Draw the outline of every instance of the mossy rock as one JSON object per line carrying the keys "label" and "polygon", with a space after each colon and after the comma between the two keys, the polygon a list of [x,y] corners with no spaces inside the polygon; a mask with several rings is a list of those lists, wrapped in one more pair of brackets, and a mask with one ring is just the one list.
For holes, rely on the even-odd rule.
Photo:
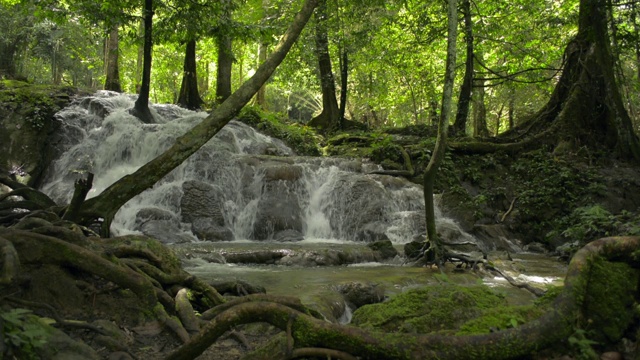
{"label": "mossy rock", "polygon": [[387,332],[430,333],[436,332],[445,333],[452,333],[466,322],[483,314],[485,310],[507,303],[504,297],[494,292],[489,288],[483,285],[466,287],[450,284],[433,286],[410,290],[396,296],[384,303],[363,306],[354,312],[352,324],[363,328],[383,330]]}
{"label": "mossy rock", "polygon": [[597,257],[592,265],[591,272],[588,277],[587,294],[584,299],[582,312],[585,317],[581,322],[580,327],[586,330],[588,338],[601,344],[607,344],[618,341],[622,337],[629,326],[635,321],[634,310],[636,306],[635,295],[638,291],[638,284],[639,278],[638,271],[625,263],[609,262]]}
{"label": "mossy rock", "polygon": [[462,325],[456,335],[486,334],[495,331],[516,327],[535,319],[542,315],[544,311],[542,307],[538,307],[531,305],[525,306],[500,306],[486,311],[479,317],[471,320]]}
{"label": "mossy rock", "polygon": [[34,187],[38,186],[48,163],[52,160],[50,155],[54,152],[49,148],[48,138],[59,127],[60,123],[54,119],[54,114],[68,104],[73,94],[77,93],[76,89],[68,87],[60,87],[40,85],[34,85],[17,81],[5,80],[0,82],[0,170],[11,172],[19,181]]}

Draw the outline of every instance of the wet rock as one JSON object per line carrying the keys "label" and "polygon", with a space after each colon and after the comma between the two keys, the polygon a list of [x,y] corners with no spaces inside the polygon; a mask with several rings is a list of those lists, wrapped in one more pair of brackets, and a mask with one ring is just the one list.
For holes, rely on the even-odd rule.
{"label": "wet rock", "polygon": [[262,286],[258,285],[254,285],[242,280],[235,280],[233,281],[229,281],[211,282],[210,285],[214,287],[219,293],[225,295],[229,294],[235,296],[245,296],[251,294],[257,294],[259,293],[266,294],[266,289]]}
{"label": "wet rock", "polygon": [[525,251],[536,253],[547,253],[547,250],[544,245],[538,242],[533,242],[531,243],[526,245],[524,248]]}
{"label": "wet rock", "polygon": [[196,239],[182,232],[178,217],[169,211],[157,208],[144,208],[137,212],[134,226],[134,230],[138,230],[147,236],[152,237],[164,243],[181,243],[190,242]]}
{"label": "wet rock", "polygon": [[270,187],[260,200],[253,229],[253,237],[257,240],[265,240],[273,237],[273,234],[287,230],[294,230],[302,233],[302,212],[296,195],[288,190],[285,182],[278,182]]}
{"label": "wet rock", "polygon": [[365,224],[362,228],[358,230],[355,237],[357,241],[371,242],[375,242],[380,241],[389,240],[386,232],[388,225],[380,222],[373,222],[371,223]]}
{"label": "wet rock", "polygon": [[579,241],[576,241],[572,242],[566,243],[555,248],[554,255],[561,257],[559,258],[565,260],[569,260],[573,255],[577,251],[580,249],[580,245]]}
{"label": "wet rock", "polygon": [[292,182],[298,180],[302,176],[303,172],[301,167],[297,165],[283,164],[276,164],[264,168],[265,172],[264,179],[267,181],[274,181],[279,180],[288,181]]}
{"label": "wet rock", "polygon": [[182,186],[183,192],[183,196],[180,202],[182,221],[191,223],[195,218],[209,218],[213,220],[215,224],[222,226],[225,224],[221,206],[221,190],[209,184],[196,180],[184,181]]}
{"label": "wet rock", "polygon": [[262,250],[243,252],[222,252],[222,255],[225,259],[227,263],[254,264],[275,264],[279,260],[291,254],[292,250],[280,249],[274,250]]}
{"label": "wet rock", "polygon": [[426,245],[424,241],[418,240],[414,240],[404,245],[404,252],[405,256],[409,259],[413,259],[417,258],[422,255],[425,245]]}
{"label": "wet rock", "polygon": [[384,260],[394,258],[398,253],[390,240],[386,239],[387,240],[382,240],[376,241],[367,245],[371,249],[378,253],[380,257],[379,261],[380,260]]}
{"label": "wet rock", "polygon": [[209,218],[197,218],[192,221],[191,230],[196,237],[201,240],[208,241],[230,241],[234,240],[234,236],[232,231],[228,228],[224,226],[219,226],[215,219]]}
{"label": "wet rock", "polygon": [[475,236],[480,243],[482,243],[482,247],[487,251],[507,251],[511,253],[517,253],[523,251],[522,247],[518,240],[515,240],[513,235],[509,233],[505,226],[501,224],[487,224],[483,225],[475,225],[470,233]]}
{"label": "wet rock", "polygon": [[284,230],[274,234],[273,239],[274,241],[283,242],[293,242],[300,241],[304,240],[304,235],[300,232],[296,230],[288,229],[289,230]]}
{"label": "wet rock", "polygon": [[379,303],[384,301],[384,289],[376,284],[366,284],[359,282],[353,282],[346,284],[338,285],[338,292],[342,294],[348,303],[354,310],[365,305]]}

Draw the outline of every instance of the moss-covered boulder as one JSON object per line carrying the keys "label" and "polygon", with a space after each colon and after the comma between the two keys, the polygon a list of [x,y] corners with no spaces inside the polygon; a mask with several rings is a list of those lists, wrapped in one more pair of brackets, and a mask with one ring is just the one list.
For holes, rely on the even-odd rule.
{"label": "moss-covered boulder", "polygon": [[49,137],[60,125],[54,118],[54,114],[68,104],[73,94],[77,92],[75,88],[37,85],[16,81],[5,80],[0,82],[0,171],[9,172],[22,182],[34,187],[38,187],[47,164],[51,161],[51,155]]}
{"label": "moss-covered boulder", "polygon": [[398,295],[383,303],[368,305],[363,306],[354,312],[352,323],[357,326],[370,329],[377,329],[389,332],[424,333],[442,332],[447,333],[453,332],[466,322],[481,315],[486,311],[497,306],[506,305],[506,301],[503,296],[482,285],[468,287],[449,284],[413,289]]}

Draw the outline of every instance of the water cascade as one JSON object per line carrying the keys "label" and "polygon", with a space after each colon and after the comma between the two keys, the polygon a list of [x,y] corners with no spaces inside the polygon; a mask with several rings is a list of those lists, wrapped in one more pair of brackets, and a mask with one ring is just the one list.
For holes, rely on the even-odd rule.
{"label": "water cascade", "polygon": [[[299,157],[281,141],[261,134],[243,123],[233,121],[186,162],[153,187],[128,202],[115,217],[111,230],[116,234],[143,232],[170,243],[199,240],[307,240],[372,241],[386,236],[395,243],[405,243],[424,230],[424,206],[421,188],[403,179],[382,175],[368,175],[377,165],[358,159]],[[143,124],[127,112],[135,98],[109,92],[99,92],[94,96],[82,98],[56,115],[63,124],[63,129],[57,140],[60,155],[51,167],[43,190],[59,202],[68,202],[73,192],[73,182],[84,172],[94,172],[96,181],[89,197],[95,196],[122,176],[129,174],[168,148],[174,140],[204,118],[206,113],[189,111],[170,105],[156,105],[152,107],[159,124]]]}

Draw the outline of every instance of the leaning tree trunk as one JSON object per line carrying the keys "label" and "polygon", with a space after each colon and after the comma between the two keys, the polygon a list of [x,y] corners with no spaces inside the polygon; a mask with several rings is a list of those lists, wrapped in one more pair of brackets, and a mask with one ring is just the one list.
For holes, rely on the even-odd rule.
{"label": "leaning tree trunk", "polygon": [[274,51],[258,69],[255,74],[199,124],[177,139],[169,149],[143,166],[131,175],[125,176],[113,184],[97,196],[84,202],[77,220],[82,223],[90,224],[102,217],[102,235],[108,234],[110,223],[117,211],[129,200],[152,186],[194,153],[222,129],[253,96],[268,79],[283,60],[311,16],[318,0],[307,0],[282,38]]}
{"label": "leaning tree trunk", "polygon": [[152,51],[152,25],[154,12],[153,9],[153,0],[144,0],[144,32],[143,67],[142,82],[139,94],[133,109],[129,112],[145,123],[153,123],[154,120],[149,108],[150,78],[151,73]]}
{"label": "leaning tree trunk", "polygon": [[192,110],[197,110],[201,108],[203,101],[199,95],[197,74],[196,55],[196,40],[193,39],[187,42],[185,52],[185,57],[183,69],[183,77],[179,96],[177,104],[182,107]]}
{"label": "leaning tree trunk", "polygon": [[339,127],[339,109],[336,97],[335,81],[332,70],[331,61],[328,44],[327,25],[327,17],[326,0],[320,0],[316,13],[316,52],[318,60],[323,103],[323,108],[321,113],[310,121],[309,125],[326,131],[330,131]]}
{"label": "leaning tree trunk", "polygon": [[534,148],[544,145],[554,145],[561,141],[569,141],[575,144],[601,150],[605,148],[614,152],[618,157],[640,161],[640,141],[634,132],[631,120],[624,106],[614,74],[614,68],[606,19],[606,0],[580,0],[580,6],[578,35],[567,45],[564,56],[565,60],[564,70],[547,104],[529,120],[504,133],[500,137],[501,144],[474,143],[458,144],[451,144],[452,149],[457,151],[481,153],[499,150],[518,151]]}
{"label": "leaning tree trunk", "polygon": [[453,87],[455,78],[457,27],[457,0],[449,0],[448,15],[448,36],[447,53],[441,111],[438,126],[438,133],[434,150],[424,175],[424,193],[426,218],[427,236],[434,259],[436,263],[441,263],[443,256],[443,250],[437,235],[435,221],[434,200],[433,195],[435,178],[439,167],[444,157],[451,107]]}
{"label": "leaning tree trunk", "polygon": [[474,73],[474,50],[471,13],[469,0],[464,0],[461,2],[464,22],[464,32],[466,48],[465,72],[458,99],[458,106],[455,121],[453,126],[454,134],[460,136],[464,136],[466,132],[468,116],[472,93],[472,89]]}
{"label": "leaning tree trunk", "polygon": [[118,25],[114,25],[109,33],[107,39],[105,52],[106,74],[104,89],[118,92],[122,92],[119,71],[119,32]]}

